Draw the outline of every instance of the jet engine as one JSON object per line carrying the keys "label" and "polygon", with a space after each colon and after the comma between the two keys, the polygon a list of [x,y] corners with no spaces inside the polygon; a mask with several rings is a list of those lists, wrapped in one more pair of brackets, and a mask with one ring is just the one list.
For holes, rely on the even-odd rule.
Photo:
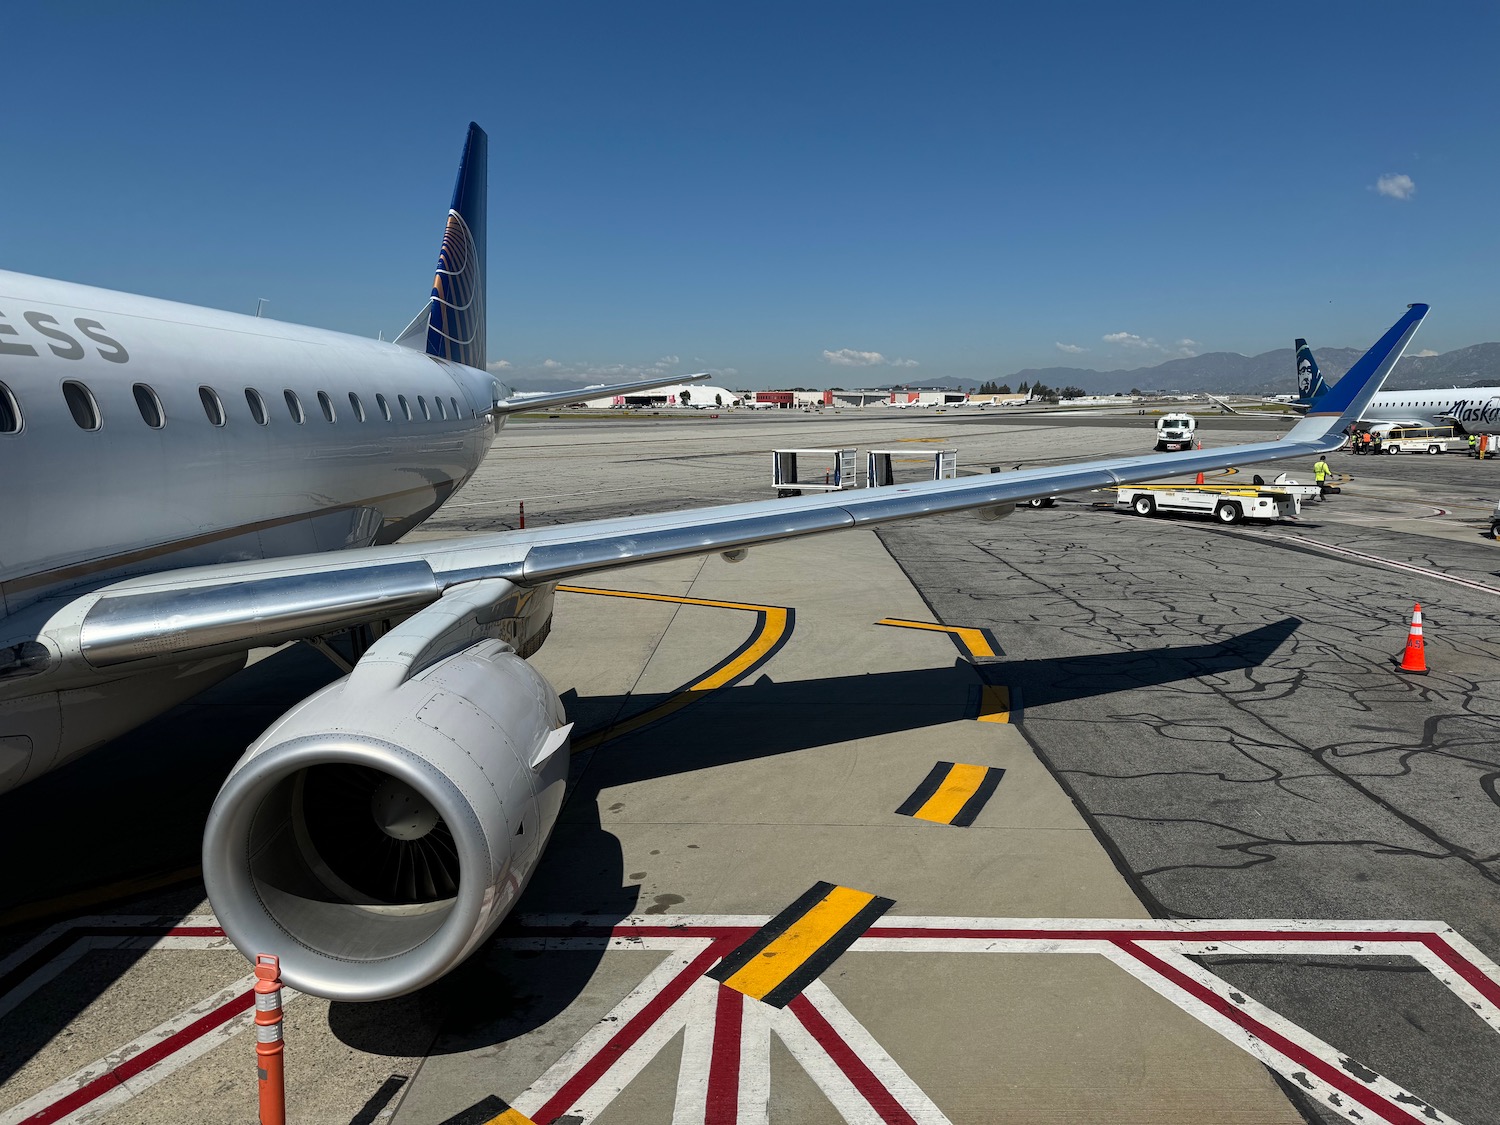
{"label": "jet engine", "polygon": [[224,784],[207,821],[203,854],[205,882],[219,921],[242,953],[276,953],[286,982],[301,990],[335,1000],[370,1001],[401,995],[436,981],[474,951],[508,913],[531,876],[561,804],[568,766],[569,725],[554,689],[503,641],[488,638],[392,684],[389,662],[373,661],[299,703],[251,746]]}

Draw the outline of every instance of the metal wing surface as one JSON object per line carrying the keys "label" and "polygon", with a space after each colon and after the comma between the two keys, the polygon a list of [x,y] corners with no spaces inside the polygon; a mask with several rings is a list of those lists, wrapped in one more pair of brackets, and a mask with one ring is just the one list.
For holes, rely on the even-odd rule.
{"label": "metal wing surface", "polygon": [[649,379],[617,384],[579,388],[561,392],[519,393],[493,404],[492,413],[504,415],[544,410],[587,400],[617,396],[661,387],[705,382],[710,376],[707,372],[666,378],[659,376]]}
{"label": "metal wing surface", "polygon": [[1427,312],[1427,305],[1413,305],[1321,401],[1280,440],[1181,453],[1155,454],[907,485],[719,506],[545,528],[164,572],[116,583],[70,603],[55,626],[75,628],[84,657],[97,668],[175,653],[225,651],[314,636],[361,622],[414,611],[461,584],[499,577],[522,587],[564,580],[609,567],[734,549],[809,535],[963,510],[1005,507],[1028,499],[1330,451],[1342,444],[1344,428],[1357,420],[1396,363]]}

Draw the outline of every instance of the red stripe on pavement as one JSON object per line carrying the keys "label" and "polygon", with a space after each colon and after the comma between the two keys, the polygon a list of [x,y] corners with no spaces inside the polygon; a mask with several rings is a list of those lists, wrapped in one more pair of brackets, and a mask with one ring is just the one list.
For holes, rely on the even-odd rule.
{"label": "red stripe on pavement", "polygon": [[[532,1115],[533,1120],[545,1124],[557,1118],[589,1090],[608,1070],[686,991],[700,977],[732,947],[731,941],[719,939],[696,957],[611,1038],[596,1054],[559,1088],[558,1092]],[[683,930],[672,931],[680,936]]]}
{"label": "red stripe on pavement", "polygon": [[1500,985],[1436,934],[1422,936],[1423,944],[1441,960],[1478,991],[1493,1005],[1500,1007]]}
{"label": "red stripe on pavement", "polygon": [[110,1090],[123,1084],[197,1039],[209,1033],[253,1006],[254,994],[251,989],[226,1002],[179,1031],[123,1061],[110,1070],[27,1118],[19,1125],[44,1125],[56,1121],[89,1104]]}
{"label": "red stripe on pavement", "polygon": [[1150,953],[1124,940],[1115,943],[1118,947],[1266,1044],[1316,1075],[1326,1083],[1394,1125],[1429,1125],[1299,1045],[1258,1021],[1198,982]]}
{"label": "red stripe on pavement", "polygon": [[742,1013],[743,993],[720,984],[717,998],[711,1060],[708,1080],[705,1125],[738,1125],[739,1080],[741,1064]]}
{"label": "red stripe on pavement", "polygon": [[1179,941],[1197,942],[1272,941],[1312,942],[1323,941],[1400,942],[1420,942],[1433,935],[1431,931],[1379,932],[1355,931],[1304,931],[1218,930],[1210,931],[1078,929],[980,929],[877,926],[866,931],[865,938],[950,938],[992,940],[1046,940],[1050,939],[1095,940],[1114,942]]}
{"label": "red stripe on pavement", "polygon": [[753,925],[737,926],[680,925],[676,926],[593,926],[592,925],[522,926],[505,930],[498,936],[502,939],[528,939],[540,937],[574,938],[583,937],[645,938],[723,938],[741,941],[756,933],[759,927]]}
{"label": "red stripe on pavement", "polygon": [[913,1118],[808,999],[804,993],[800,993],[786,1005],[864,1098],[887,1125],[918,1125]]}

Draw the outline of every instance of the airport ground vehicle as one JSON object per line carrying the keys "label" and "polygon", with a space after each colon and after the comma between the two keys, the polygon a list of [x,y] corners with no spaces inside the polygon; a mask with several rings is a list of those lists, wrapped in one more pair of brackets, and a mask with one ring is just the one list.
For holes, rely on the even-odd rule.
{"label": "airport ground vehicle", "polygon": [[1372,426],[1372,432],[1379,435],[1382,452],[1389,454],[1405,452],[1424,452],[1430,454],[1449,452],[1468,452],[1467,435],[1458,435],[1453,427],[1392,426],[1388,428]]}
{"label": "airport ground vehicle", "polygon": [[1196,434],[1196,419],[1190,414],[1182,413],[1164,414],[1157,422],[1157,440],[1154,449],[1159,452],[1188,450],[1193,448]]}
{"label": "airport ground vehicle", "polygon": [[1250,486],[1141,485],[1117,488],[1116,508],[1147,516],[1158,514],[1197,514],[1211,516],[1216,523],[1231,525],[1246,520],[1268,521],[1292,517],[1300,513],[1301,499],[1294,493],[1271,486],[1258,487]]}

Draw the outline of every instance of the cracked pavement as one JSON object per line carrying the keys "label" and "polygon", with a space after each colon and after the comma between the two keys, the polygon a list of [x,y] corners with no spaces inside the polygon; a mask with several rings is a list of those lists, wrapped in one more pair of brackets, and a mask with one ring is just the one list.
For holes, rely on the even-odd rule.
{"label": "cracked pavement", "polygon": [[[1290,533],[1483,583],[1492,581],[1500,547],[1476,535],[1418,536],[1370,522],[1351,487],[1296,525],[1225,531],[1195,520],[1141,519],[1074,501],[993,524],[947,519],[901,525],[880,535],[944,622],[992,628],[1015,666],[1009,682],[1022,698],[1024,732],[1088,815],[1153,912],[1163,916],[1443,920],[1493,958],[1500,957],[1500,756],[1495,719],[1500,707],[1500,597],[1445,581],[1281,542]],[[1464,1121],[1500,1121],[1500,1042],[1478,1019],[1408,964],[1382,966],[1244,959],[1215,966],[1226,979]],[[1399,465],[1403,473],[1435,476],[1420,486],[1428,503],[1445,506],[1444,493],[1474,487],[1442,478],[1491,470],[1463,457]],[[1394,669],[1415,600],[1423,605],[1430,676],[1405,676]]]}

